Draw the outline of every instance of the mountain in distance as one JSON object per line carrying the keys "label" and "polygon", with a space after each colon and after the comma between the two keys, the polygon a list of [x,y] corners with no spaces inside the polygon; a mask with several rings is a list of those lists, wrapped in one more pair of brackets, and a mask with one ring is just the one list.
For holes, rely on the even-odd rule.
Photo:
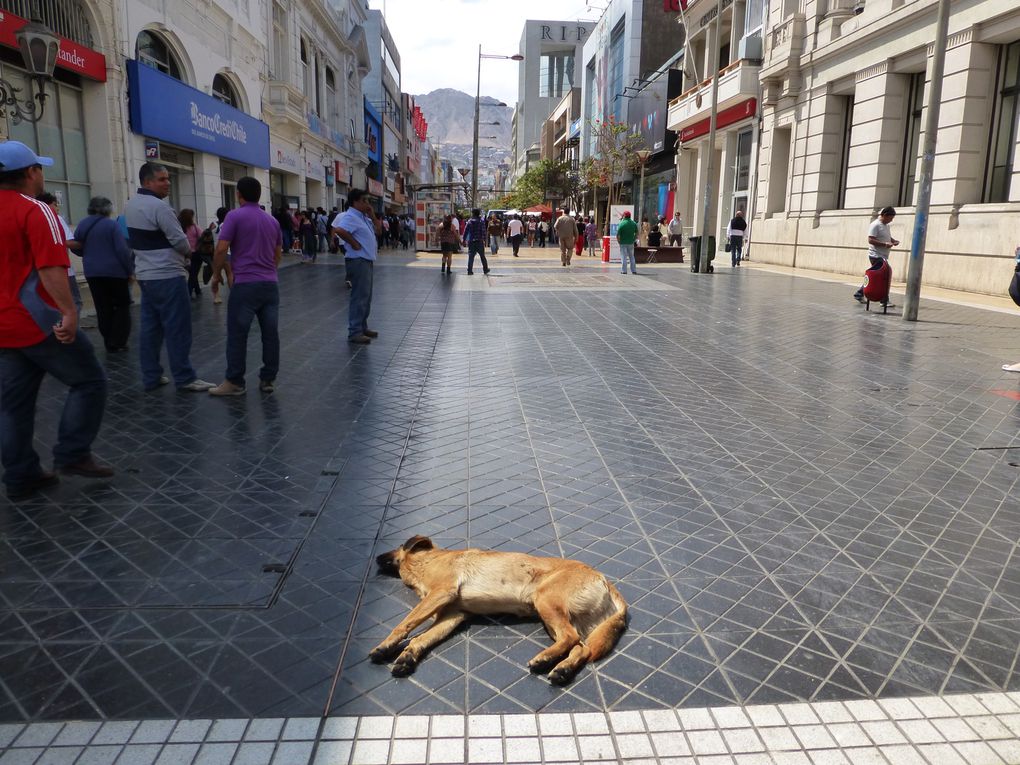
{"label": "mountain in distance", "polygon": [[[444,88],[425,94],[413,96],[416,105],[420,107],[428,124],[428,133],[431,143],[438,148],[440,158],[451,160],[455,167],[471,167],[474,123],[474,96],[454,89]],[[485,186],[490,184],[497,165],[509,162],[512,130],[512,106],[499,106],[500,101],[483,95],[480,100],[479,153],[480,185]],[[486,122],[498,122],[498,125],[485,125]]]}

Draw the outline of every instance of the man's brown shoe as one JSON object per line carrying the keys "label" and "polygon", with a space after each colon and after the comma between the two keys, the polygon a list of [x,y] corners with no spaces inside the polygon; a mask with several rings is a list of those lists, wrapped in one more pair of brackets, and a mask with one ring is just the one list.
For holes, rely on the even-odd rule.
{"label": "man's brown shoe", "polygon": [[362,332],[366,336],[373,339],[378,337],[379,333],[376,331],[367,329]]}
{"label": "man's brown shoe", "polygon": [[60,472],[66,475],[75,475],[90,478],[109,478],[115,475],[114,469],[110,466],[96,461],[94,456],[90,455],[80,460],[60,467]]}
{"label": "man's brown shoe", "polygon": [[371,344],[371,338],[364,334],[359,334],[349,337],[348,340],[350,343],[359,344]]}
{"label": "man's brown shoe", "polygon": [[43,470],[32,479],[15,487],[9,487],[7,490],[7,498],[12,501],[17,501],[28,498],[39,490],[59,484],[59,478],[56,473]]}

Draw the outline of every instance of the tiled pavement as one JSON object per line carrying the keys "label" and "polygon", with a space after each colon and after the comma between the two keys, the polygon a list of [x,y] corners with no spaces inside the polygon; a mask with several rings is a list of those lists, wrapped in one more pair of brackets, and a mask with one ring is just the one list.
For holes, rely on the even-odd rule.
{"label": "tiled pavement", "polygon": [[[112,398],[97,452],[121,470],[108,486],[69,481],[43,499],[0,508],[0,719],[12,722],[122,720],[170,731],[174,720],[240,720],[271,729],[277,719],[365,716],[370,730],[391,718],[435,733],[436,719],[503,720],[493,740],[516,738],[507,721],[547,719],[586,736],[588,722],[666,709],[691,709],[824,702],[1016,691],[1019,630],[1016,382],[998,368],[1018,353],[1020,319],[946,304],[923,304],[921,324],[862,312],[842,286],[750,271],[693,276],[682,267],[653,266],[636,279],[583,260],[574,277],[540,263],[497,258],[492,278],[438,275],[437,262],[390,255],[379,265],[373,315],[382,336],[368,348],[351,349],[343,341],[346,300],[339,266],[292,267],[282,272],[284,365],[277,394],[229,400],[138,389],[134,356],[110,358]],[[433,652],[410,679],[396,680],[364,656],[415,599],[399,582],[376,575],[373,555],[415,533],[430,533],[439,543],[564,555],[590,562],[615,580],[631,605],[631,625],[614,653],[561,690],[526,672],[524,662],[547,640],[539,625],[518,619],[480,619]],[[195,305],[195,363],[203,377],[219,380],[222,369],[224,306]],[[197,751],[216,742],[203,731],[184,741],[164,735],[145,752],[177,762],[154,745],[185,743],[211,762],[248,762],[238,748]],[[984,737],[989,725],[926,742],[904,735],[905,742],[859,740],[862,747],[964,743]],[[24,732],[6,727],[0,745],[14,744],[0,763],[30,761]],[[52,439],[58,389],[46,385],[38,438]],[[1014,739],[1017,710],[979,708],[974,718],[998,715]],[[656,749],[643,757],[689,756]]]}

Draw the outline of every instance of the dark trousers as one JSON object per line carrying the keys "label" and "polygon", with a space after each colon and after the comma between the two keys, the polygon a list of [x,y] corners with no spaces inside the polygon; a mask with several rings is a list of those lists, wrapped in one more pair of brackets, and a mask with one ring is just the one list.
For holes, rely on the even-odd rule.
{"label": "dark trousers", "polygon": [[538,236],[538,246],[544,248],[546,245],[546,236],[543,230],[539,229],[537,236]]}
{"label": "dark trousers", "polygon": [[485,242],[479,239],[475,239],[468,242],[468,266],[467,271],[470,275],[473,271],[474,263],[476,255],[480,257],[484,273],[489,273],[489,268],[485,254]]}
{"label": "dark trousers", "polygon": [[682,246],[682,234],[670,234],[669,239],[669,246]]}
{"label": "dark trousers", "polygon": [[510,237],[510,242],[512,246],[513,255],[517,256],[520,248],[523,235],[519,234]]}
{"label": "dark trousers", "polygon": [[9,489],[16,490],[36,478],[41,471],[40,459],[33,447],[34,423],[37,397],[44,375],[49,373],[69,388],[59,425],[56,444],[53,448],[54,467],[59,468],[90,456],[92,444],[100,428],[106,401],[107,377],[95,354],[92,344],[80,330],[71,344],[60,343],[52,334],[38,344],[22,348],[0,348],[0,454],[4,470],[3,480]]}
{"label": "dark trousers", "polygon": [[108,350],[117,349],[127,345],[131,329],[131,320],[130,309],[131,299],[128,279],[115,277],[91,277],[87,280],[96,310],[98,328]]}
{"label": "dark trousers", "polygon": [[262,367],[259,374],[260,380],[272,382],[278,374],[280,362],[280,345],[278,329],[279,311],[279,291],[277,282],[262,281],[246,283],[235,283],[230,291],[227,308],[227,341],[226,352],[227,362],[226,379],[233,384],[244,387],[245,381],[248,337],[253,319],[258,319],[262,343]]}
{"label": "dark trousers", "polygon": [[201,290],[199,282],[199,275],[203,262],[203,256],[197,252],[192,252],[190,259],[188,277],[188,289],[189,295],[193,294],[197,295],[201,294]]}
{"label": "dark trousers", "polygon": [[355,258],[347,257],[345,261],[347,280],[352,284],[349,296],[349,313],[348,336],[353,337],[363,333],[368,328],[367,319],[370,313],[373,285],[373,261],[362,258]]}

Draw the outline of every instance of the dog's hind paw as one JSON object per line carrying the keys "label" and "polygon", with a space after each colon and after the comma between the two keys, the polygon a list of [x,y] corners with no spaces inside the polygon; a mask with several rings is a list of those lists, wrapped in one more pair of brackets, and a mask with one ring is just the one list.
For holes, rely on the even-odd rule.
{"label": "dog's hind paw", "polygon": [[556,667],[551,670],[547,676],[550,682],[555,685],[565,685],[571,682],[576,674],[577,670],[561,667]]}
{"label": "dog's hind paw", "polygon": [[395,661],[391,669],[391,674],[396,677],[405,677],[413,673],[416,667],[416,663],[413,658],[402,654]]}
{"label": "dog's hind paw", "polygon": [[535,658],[528,662],[527,667],[531,673],[539,674],[543,674],[547,672],[557,663],[558,659],[554,658],[539,659]]}

